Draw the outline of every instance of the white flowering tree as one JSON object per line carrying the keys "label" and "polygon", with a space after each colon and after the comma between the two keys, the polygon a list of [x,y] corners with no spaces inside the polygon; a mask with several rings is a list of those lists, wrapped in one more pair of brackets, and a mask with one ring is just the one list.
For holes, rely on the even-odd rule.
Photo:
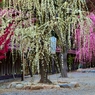
{"label": "white flowering tree", "polygon": [[[4,29],[9,23],[10,22],[14,21],[13,29],[14,28],[14,34],[11,40],[12,46],[15,44],[15,45],[19,45],[18,51],[19,50],[22,57],[22,63],[23,61],[23,54],[26,53],[27,53],[28,59],[31,60],[32,67],[34,67],[36,65],[38,71],[41,75],[41,79],[40,82],[45,83],[50,83],[47,76],[47,68],[50,61],[50,56],[52,55],[50,51],[50,37],[52,36],[51,33],[52,30],[56,33],[59,39],[59,46],[62,48],[61,53],[62,58],[61,65],[61,76],[63,77],[67,77],[67,53],[71,46],[71,36],[73,36],[75,32],[76,26],[76,25],[79,21],[80,25],[81,28],[84,20],[84,17],[88,22],[88,20],[84,15],[86,14],[84,10],[87,10],[86,1],[84,0],[16,0],[7,0],[9,1],[5,4],[9,5],[7,6],[4,5],[4,9],[9,10],[1,17],[3,18],[2,23],[2,31],[1,31],[2,33]],[[80,19],[79,17],[80,15]]]}

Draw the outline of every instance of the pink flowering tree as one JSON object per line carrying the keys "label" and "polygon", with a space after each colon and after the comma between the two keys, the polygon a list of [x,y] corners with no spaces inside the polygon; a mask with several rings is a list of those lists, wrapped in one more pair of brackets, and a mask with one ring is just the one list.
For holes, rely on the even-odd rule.
{"label": "pink flowering tree", "polygon": [[7,10],[9,9],[1,9],[0,12],[0,29],[1,27],[0,34],[0,60],[4,58],[6,58],[6,53],[8,52],[10,43],[11,43],[11,39],[14,34],[14,31],[16,27],[15,23],[14,25],[15,20],[14,19],[8,21],[6,21],[12,17],[13,18],[14,18],[14,15],[20,14],[18,12],[13,9]]}
{"label": "pink flowering tree", "polygon": [[[91,13],[87,16],[90,20],[90,24],[91,25],[87,26],[85,21],[83,25],[83,28],[80,29],[80,27],[77,28],[75,32],[75,41],[77,49],[76,52],[76,56],[75,61],[78,61],[83,63],[88,62],[90,63],[91,62],[93,57],[95,57],[95,17],[94,13]],[[87,28],[87,33],[85,34],[84,30],[86,30]]]}

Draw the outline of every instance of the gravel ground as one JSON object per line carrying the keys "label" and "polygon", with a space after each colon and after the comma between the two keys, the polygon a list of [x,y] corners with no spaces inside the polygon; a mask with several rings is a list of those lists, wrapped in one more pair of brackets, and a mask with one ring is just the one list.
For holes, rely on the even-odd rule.
{"label": "gravel ground", "polygon": [[95,86],[94,88],[90,88],[78,89],[80,88],[74,89],[49,89],[45,90],[33,91],[18,91],[8,92],[1,94],[0,95],[95,95]]}
{"label": "gravel ground", "polygon": [[[80,86],[81,87],[73,88],[69,89],[71,88],[60,88],[52,89],[36,90],[31,90],[33,91],[28,90],[24,90],[8,89],[2,89],[1,87],[0,92],[1,94],[0,95],[95,95],[95,72],[93,73],[91,72],[87,73],[89,72],[82,73],[84,72],[70,72],[72,73],[68,73],[68,78],[60,78],[60,74],[51,75],[50,74],[49,79],[55,83],[59,84],[58,83],[59,81],[64,82],[78,82]],[[38,82],[40,78],[38,78],[40,77],[36,75],[32,80],[32,81],[36,83],[37,82]],[[25,81],[29,81],[31,80],[30,78],[26,78]]]}

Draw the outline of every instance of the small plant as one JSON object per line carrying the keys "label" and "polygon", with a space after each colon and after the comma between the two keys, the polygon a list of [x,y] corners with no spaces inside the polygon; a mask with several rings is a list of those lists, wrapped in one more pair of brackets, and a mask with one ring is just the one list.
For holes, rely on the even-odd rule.
{"label": "small plant", "polygon": [[71,67],[74,62],[74,58],[76,57],[74,57],[70,55],[69,54],[67,61],[69,65],[69,69],[71,70]]}

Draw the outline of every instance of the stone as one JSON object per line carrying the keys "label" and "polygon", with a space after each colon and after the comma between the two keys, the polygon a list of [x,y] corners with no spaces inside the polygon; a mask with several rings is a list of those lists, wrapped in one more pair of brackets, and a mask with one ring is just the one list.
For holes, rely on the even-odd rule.
{"label": "stone", "polygon": [[61,88],[69,88],[71,87],[67,84],[63,84],[59,85]]}
{"label": "stone", "polygon": [[0,87],[0,88],[4,89],[8,88],[4,85]]}
{"label": "stone", "polygon": [[70,82],[62,81],[58,81],[58,83],[65,83],[65,84]]}
{"label": "stone", "polygon": [[52,89],[54,87],[50,85],[51,86],[48,85],[43,86],[44,89]]}
{"label": "stone", "polygon": [[59,87],[61,86],[57,85],[52,86],[55,88],[61,88]]}
{"label": "stone", "polygon": [[69,85],[69,87],[73,88],[80,87],[79,84],[80,83],[75,82],[71,82],[67,85]]}
{"label": "stone", "polygon": [[7,87],[8,89],[11,88],[15,88],[18,83],[19,82],[14,82],[10,83]]}
{"label": "stone", "polygon": [[16,89],[21,89],[25,86],[22,84],[17,84],[16,87]]}
{"label": "stone", "polygon": [[44,87],[39,85],[35,85],[37,86],[31,86],[31,90],[37,90],[44,89]]}
{"label": "stone", "polygon": [[23,82],[21,83],[25,86],[31,86],[31,82]]}
{"label": "stone", "polygon": [[60,87],[65,88],[73,88],[80,87],[79,84],[80,83],[75,82],[71,82],[67,84],[63,84],[59,85]]}
{"label": "stone", "polygon": [[27,90],[31,90],[31,86],[24,86],[24,88],[22,89]]}

